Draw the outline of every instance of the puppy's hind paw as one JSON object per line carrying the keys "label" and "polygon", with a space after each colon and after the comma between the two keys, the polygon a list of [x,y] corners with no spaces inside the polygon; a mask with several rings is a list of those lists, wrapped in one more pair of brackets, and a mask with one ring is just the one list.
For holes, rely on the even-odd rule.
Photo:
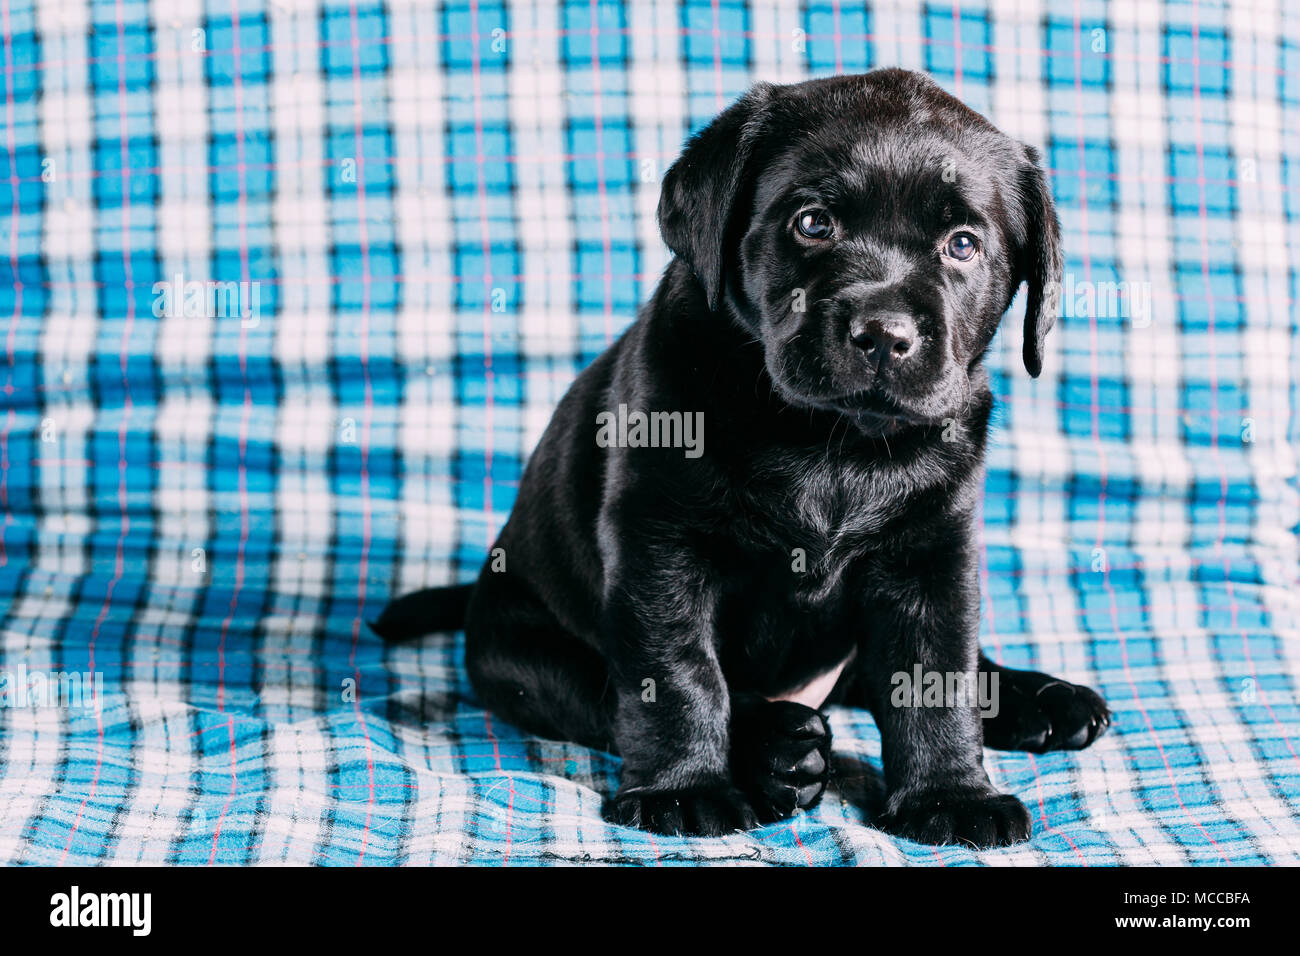
{"label": "puppy's hind paw", "polygon": [[798,809],[812,809],[823,796],[829,779],[831,763],[831,734],[827,720],[820,712],[797,702],[753,700],[733,707],[732,740],[732,771],[734,783],[748,795],[761,822],[768,823],[788,818]]}

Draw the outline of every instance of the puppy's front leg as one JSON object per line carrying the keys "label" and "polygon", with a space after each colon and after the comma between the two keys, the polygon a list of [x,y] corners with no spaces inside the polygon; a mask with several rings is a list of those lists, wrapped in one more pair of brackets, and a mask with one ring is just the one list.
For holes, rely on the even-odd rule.
{"label": "puppy's front leg", "polygon": [[717,590],[706,569],[680,550],[661,544],[620,555],[615,576],[606,592],[602,632],[615,702],[614,737],[624,762],[620,789],[611,802],[608,815],[616,822],[669,834],[716,836],[758,825],[748,800],[732,785],[729,767],[730,700],[717,656],[714,630]]}
{"label": "puppy's front leg", "polygon": [[1032,828],[1029,813],[1019,799],[994,790],[983,767],[982,730],[977,699],[979,593],[975,557],[964,547],[913,552],[906,563],[912,573],[892,576],[883,568],[875,577],[877,584],[869,608],[868,639],[862,655],[869,702],[881,734],[887,797],[881,827],[918,842],[942,844],[961,843],[981,847],[1012,844],[1028,839]]}

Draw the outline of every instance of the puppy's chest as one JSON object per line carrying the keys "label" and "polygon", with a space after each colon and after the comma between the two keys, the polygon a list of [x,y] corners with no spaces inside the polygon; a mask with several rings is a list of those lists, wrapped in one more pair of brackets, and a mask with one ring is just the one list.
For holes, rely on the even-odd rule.
{"label": "puppy's chest", "polygon": [[906,510],[906,489],[871,469],[847,467],[833,461],[793,462],[776,460],[757,471],[744,506],[749,520],[737,523],[743,530],[741,566],[732,578],[734,587],[724,609],[725,632],[735,639],[724,663],[732,678],[768,696],[802,701],[826,697],[860,631],[855,627],[860,589],[855,583],[864,566],[861,559],[894,533],[890,526]]}
{"label": "puppy's chest", "polygon": [[771,470],[766,484],[754,498],[754,510],[760,517],[751,525],[756,537],[752,544],[754,555],[788,564],[787,588],[776,588],[799,602],[820,602],[836,589],[849,565],[878,538],[905,503],[899,486],[868,470],[823,462],[815,462]]}

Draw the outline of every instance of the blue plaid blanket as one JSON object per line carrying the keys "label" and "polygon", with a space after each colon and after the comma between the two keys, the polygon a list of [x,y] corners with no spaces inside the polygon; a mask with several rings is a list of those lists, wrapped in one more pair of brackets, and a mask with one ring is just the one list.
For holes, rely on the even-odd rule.
{"label": "blue plaid blanket", "polygon": [[[1227,6],[1212,2],[701,0],[270,0],[0,0],[4,89],[0,144],[0,861],[31,864],[748,863],[809,864],[1246,864],[1300,862],[1300,636],[1296,392],[1300,374],[1300,22],[1277,0]],[[838,778],[814,813],[727,840],[678,840],[608,825],[599,810],[619,775],[616,757],[526,735],[483,710],[465,682],[459,634],[386,648],[363,626],[395,592],[472,577],[510,507],[522,465],[569,380],[630,322],[667,261],[653,217],[661,177],[685,137],[757,79],[783,81],[892,64],[923,70],[1009,133],[1042,148],[1059,205],[1068,257],[1065,309],[1040,381],[1018,371],[1018,322],[1012,316],[989,356],[998,405],[983,515],[984,640],[992,656],[1099,688],[1117,714],[1112,732],[1084,753],[988,754],[993,782],[1025,800],[1036,821],[1032,843],[989,853],[911,844],[876,832],[860,808],[877,775],[880,739],[864,712],[834,711]]]}

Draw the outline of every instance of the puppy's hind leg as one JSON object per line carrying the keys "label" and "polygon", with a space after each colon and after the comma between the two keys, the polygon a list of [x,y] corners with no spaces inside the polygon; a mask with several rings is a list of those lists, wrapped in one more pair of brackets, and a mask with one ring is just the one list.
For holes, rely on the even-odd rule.
{"label": "puppy's hind leg", "polygon": [[1025,751],[1039,753],[1061,749],[1081,749],[1088,746],[1104,733],[1111,721],[1111,714],[1103,699],[1089,688],[1064,681],[1039,672],[1016,670],[993,663],[982,654],[979,661],[980,681],[987,681],[997,712],[983,719],[984,745],[992,749]]}
{"label": "puppy's hind leg", "polygon": [[607,697],[607,671],[596,651],[564,631],[554,617],[524,589],[503,576],[484,573],[470,602],[466,628],[466,666],[476,694],[491,712],[527,731],[546,738],[571,741],[593,748],[613,752],[612,727],[612,698]]}

